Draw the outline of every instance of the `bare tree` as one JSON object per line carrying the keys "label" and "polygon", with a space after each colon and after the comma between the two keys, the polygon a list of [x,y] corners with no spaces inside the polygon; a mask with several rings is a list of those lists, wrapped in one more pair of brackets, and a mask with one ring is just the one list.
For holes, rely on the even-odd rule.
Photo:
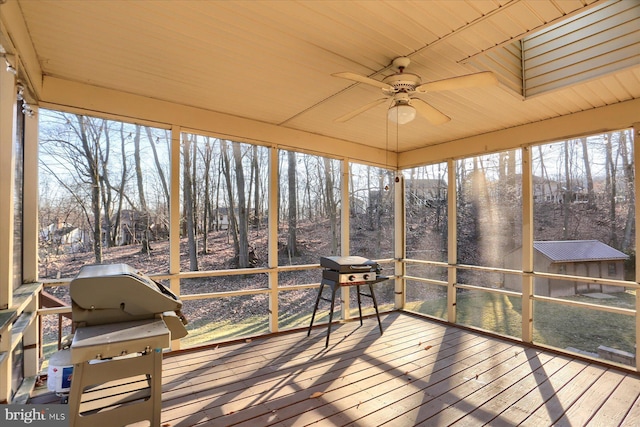
{"label": "bare tree", "polygon": [[628,149],[627,142],[628,131],[621,131],[619,135],[620,157],[621,155],[624,176],[625,180],[625,198],[627,206],[628,206],[623,235],[623,239],[621,247],[624,251],[633,245],[633,233],[635,225],[635,205],[634,170],[635,166],[633,160],[633,151]]}
{"label": "bare tree", "polygon": [[288,215],[288,228],[287,251],[290,258],[298,255],[296,231],[297,229],[297,203],[296,174],[296,156],[295,152],[291,150],[287,152],[288,156],[288,208],[289,206]]}
{"label": "bare tree", "polygon": [[192,138],[196,138],[185,134],[183,137],[183,183],[184,205],[184,214],[186,221],[186,230],[188,241],[188,247],[190,267],[191,272],[199,270],[198,265],[197,250],[195,236],[194,204],[192,178],[192,156],[191,152],[193,143]]}
{"label": "bare tree", "polygon": [[260,173],[258,146],[254,145],[252,148],[252,181],[255,185],[254,194],[254,226],[257,227],[260,225],[261,217],[261,200]]}
{"label": "bare tree", "polygon": [[[104,137],[105,149],[99,149],[96,153],[99,158],[99,162],[101,171],[99,178],[101,196],[104,213],[103,221],[104,225],[104,243],[107,247],[115,245],[115,242],[117,230],[112,223],[112,196],[111,191],[112,185],[110,181],[109,173],[108,169],[111,147],[110,137],[109,132],[104,132]],[[106,121],[102,120],[99,126],[102,129],[106,129]],[[102,130],[94,134],[102,134]],[[99,135],[95,141],[100,141]],[[95,145],[99,146],[99,142]]]}
{"label": "bare tree", "polygon": [[241,147],[239,143],[232,143],[232,149],[234,158],[235,166],[236,186],[238,206],[238,268],[246,268],[250,266],[248,238],[248,211],[246,202],[245,185],[244,173],[242,161]]}
{"label": "bare tree", "polygon": [[565,179],[563,197],[563,239],[568,239],[569,235],[569,223],[571,210],[570,207],[573,192],[572,191],[571,172],[569,144],[569,141],[564,141],[564,163]]}
{"label": "bare tree", "polygon": [[234,251],[237,264],[239,268],[245,268],[250,267],[253,261],[252,254],[249,249],[248,238],[248,214],[247,199],[245,191],[245,180],[242,159],[241,145],[233,141],[231,149],[234,161],[234,167],[233,171],[235,178],[235,186],[231,174],[231,164],[228,151],[228,141],[221,139],[222,167],[222,171],[225,179],[227,190],[229,217],[229,226],[234,243]]}
{"label": "bare tree", "polygon": [[589,208],[594,208],[595,204],[594,184],[591,169],[591,163],[589,157],[589,153],[588,149],[587,138],[584,137],[579,139],[582,147],[583,160],[584,164],[587,186],[587,200]]}
{"label": "bare tree", "polygon": [[[550,196],[553,195],[553,191],[551,187],[551,180],[549,176],[548,172],[545,166],[544,155],[542,149],[542,145],[538,146],[539,155],[539,159],[541,171],[541,177],[547,185],[548,192]],[[544,201],[545,195],[545,187],[543,183],[542,188],[542,197]]]}
{"label": "bare tree", "polygon": [[210,183],[210,175],[211,165],[213,158],[213,145],[211,142],[209,137],[205,137],[204,146],[201,153],[204,169],[203,173],[204,177],[203,213],[202,224],[203,239],[202,246],[202,253],[205,254],[209,252],[207,243],[209,231],[209,225],[211,221],[211,205],[210,200],[211,196]]}
{"label": "bare tree", "polygon": [[[160,179],[163,191],[165,198],[165,203],[168,207],[169,199],[169,192],[164,170],[159,158],[156,146],[159,143],[160,139],[159,137],[154,138],[150,127],[145,127],[145,129],[149,143],[150,148],[151,147],[157,172]],[[169,137],[165,139],[170,140]]]}
{"label": "bare tree", "polygon": [[337,205],[334,194],[334,185],[332,169],[332,163],[330,159],[326,157],[323,158],[324,164],[324,175],[326,199],[325,200],[325,210],[328,214],[330,226],[331,240],[331,255],[338,255],[338,244],[337,221]]}
{"label": "bare tree", "polygon": [[228,151],[228,141],[223,139],[221,141],[221,159],[222,173],[225,179],[227,194],[227,201],[228,219],[229,223],[228,228],[230,230],[234,246],[234,253],[235,257],[239,257],[238,219],[237,219],[235,209],[235,200],[231,175],[230,161]]}
{"label": "bare tree", "polygon": [[113,236],[117,236],[120,231],[121,223],[121,214],[123,206],[124,197],[122,196],[124,193],[125,185],[127,181],[127,176],[128,164],[127,160],[125,147],[127,139],[124,134],[124,123],[120,122],[121,153],[122,167],[121,173],[121,177],[120,184],[117,190],[116,190],[119,196],[118,199],[118,203],[114,217],[114,222],[113,226],[114,230]]}
{"label": "bare tree", "polygon": [[303,159],[303,163],[305,167],[305,172],[303,176],[305,177],[304,182],[303,200],[302,204],[303,206],[301,215],[304,217],[304,212],[306,212],[306,218],[310,221],[314,221],[314,213],[318,212],[319,205],[317,203],[315,209],[313,205],[311,193],[311,184],[313,173],[313,168],[312,163],[319,163],[317,162],[312,162],[313,157],[304,155]]}
{"label": "bare tree", "polygon": [[609,200],[609,217],[610,227],[609,244],[616,247],[618,241],[616,229],[616,197],[617,191],[616,176],[617,172],[616,167],[616,162],[613,156],[613,150],[611,134],[606,134],[605,138],[606,160],[606,187],[608,188]]}
{"label": "bare tree", "polygon": [[81,143],[79,150],[83,155],[85,175],[89,180],[90,185],[92,221],[93,225],[92,229],[93,235],[93,249],[96,263],[102,263],[103,258],[101,232],[102,223],[101,206],[100,181],[100,132],[101,126],[92,126],[89,118],[79,115],[74,115],[75,124],[69,121],[70,126],[73,128]]}
{"label": "bare tree", "polygon": [[[139,213],[142,215],[141,220],[144,230],[142,230],[141,243],[141,253],[150,254],[151,250],[149,242],[150,237],[149,235],[151,215],[146,201],[142,169],[141,156],[141,125],[136,125],[133,139],[134,145],[134,156],[136,180],[140,205]],[[132,221],[132,232],[135,238],[136,230],[138,226],[138,216],[134,211]]]}

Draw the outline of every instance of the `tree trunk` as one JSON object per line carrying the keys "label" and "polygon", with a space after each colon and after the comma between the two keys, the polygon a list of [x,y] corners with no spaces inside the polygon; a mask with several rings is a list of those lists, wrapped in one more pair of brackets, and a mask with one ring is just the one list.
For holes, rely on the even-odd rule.
{"label": "tree trunk", "polygon": [[[306,203],[304,200],[304,195],[302,204],[304,207],[302,211],[307,213],[306,217],[310,222],[314,221],[314,215],[317,211],[318,204],[316,202],[316,206],[313,206],[313,203],[311,199],[311,184],[313,173],[311,164],[312,159],[309,155],[304,157],[305,173],[306,178],[305,181],[305,188],[304,192],[306,197]],[[302,215],[304,216],[304,212]]]}
{"label": "tree trunk", "polygon": [[288,221],[288,230],[287,249],[289,257],[290,258],[298,255],[296,230],[297,228],[297,200],[296,177],[296,155],[294,151],[288,151]]}
{"label": "tree trunk", "polygon": [[141,161],[140,146],[140,142],[141,126],[136,124],[135,130],[136,129],[134,137],[134,153],[135,169],[137,186],[140,204],[140,209],[143,213],[147,213],[147,205],[145,195],[143,178]]}
{"label": "tree trunk", "polygon": [[151,132],[151,128],[145,127],[146,132],[150,147],[151,147],[157,172],[160,179],[165,199],[165,204],[168,208],[169,202],[169,192],[167,183],[163,168],[160,162],[157,151],[156,145],[159,141],[159,138],[156,138],[156,141],[153,140],[153,136]]}
{"label": "tree trunk", "polygon": [[[141,126],[136,124],[134,139],[134,156],[136,179],[140,205],[139,215],[134,214],[132,219],[133,233],[135,234],[139,225],[143,227],[141,238],[141,253],[149,255],[151,251],[151,248],[149,242],[150,216],[146,200],[144,186],[141,161],[141,150],[140,146],[141,132]],[[139,219],[142,224],[137,224]]]}
{"label": "tree trunk", "polygon": [[384,212],[384,205],[385,183],[384,185],[386,171],[380,169],[378,177],[378,188],[377,193],[375,199],[375,209],[376,217],[375,215],[376,229],[378,230],[380,238],[382,238],[381,231],[382,233],[382,219]]}
{"label": "tree trunk", "polygon": [[628,149],[627,142],[627,137],[628,131],[622,131],[620,134],[620,153],[622,158],[624,175],[625,177],[625,202],[628,207],[621,249],[625,250],[633,245],[633,241],[635,221],[635,190],[634,181],[635,183],[634,172],[633,151]]}
{"label": "tree trunk", "polygon": [[248,214],[246,202],[244,172],[242,163],[241,148],[240,143],[234,142],[232,146],[235,164],[235,171],[238,200],[238,268],[246,268],[250,266],[248,238]]}
{"label": "tree trunk", "polygon": [[124,191],[127,178],[127,173],[128,169],[127,165],[126,146],[126,138],[124,134],[124,123],[121,123],[120,129],[121,147],[122,168],[121,179],[120,185],[118,189],[118,205],[115,213],[114,226],[114,236],[116,236],[120,233],[121,225],[121,218],[122,208],[124,200]]}
{"label": "tree trunk", "polygon": [[331,160],[327,157],[323,157],[324,163],[324,170],[326,194],[326,211],[328,214],[330,224],[331,240],[331,255],[338,255],[338,239],[337,208],[334,195],[334,186]]}
{"label": "tree trunk", "polygon": [[374,191],[372,187],[371,176],[371,166],[366,166],[367,174],[367,204],[366,211],[367,215],[368,231],[376,231],[375,215],[374,210],[375,210]]}
{"label": "tree trunk", "polygon": [[221,231],[220,214],[220,188],[222,180],[221,178],[223,173],[223,158],[221,155],[218,163],[215,194],[215,207],[214,211],[216,231]]}
{"label": "tree trunk", "polygon": [[253,181],[255,185],[254,194],[254,226],[259,227],[261,219],[260,196],[261,189],[260,186],[260,171],[258,157],[258,148],[255,144],[252,151],[253,155],[252,160],[252,167],[254,174]]}
{"label": "tree trunk", "polygon": [[197,249],[194,231],[194,221],[192,185],[192,178],[191,173],[192,169],[191,164],[191,158],[192,142],[190,136],[185,135],[183,138],[183,182],[184,204],[186,223],[186,227],[188,242],[188,249],[190,265],[190,271],[199,271],[198,265]]}
{"label": "tree trunk", "polygon": [[607,134],[606,147],[606,154],[607,186],[609,190],[608,194],[610,195],[609,204],[609,216],[610,228],[609,245],[617,248],[616,217],[616,197],[617,193],[616,174],[617,172],[616,167],[616,163],[613,157],[613,150],[611,138],[611,134]]}
{"label": "tree trunk", "polygon": [[549,196],[553,199],[554,193],[553,195],[553,190],[551,187],[551,181],[550,179],[544,163],[544,155],[542,150],[542,146],[538,145],[539,154],[540,158],[539,158],[541,170],[541,178],[544,180],[541,186],[542,194],[542,200],[544,201],[546,200],[545,193],[545,183],[547,184],[548,192]]}
{"label": "tree trunk", "polygon": [[235,212],[235,200],[233,192],[233,186],[231,178],[230,161],[228,153],[227,142],[226,140],[221,140],[221,151],[222,169],[226,184],[228,200],[228,229],[231,233],[234,245],[234,256],[239,257],[239,246],[238,227],[238,223]]}
{"label": "tree trunk", "polygon": [[[100,196],[102,200],[102,207],[104,211],[104,215],[103,220],[105,224],[104,246],[109,247],[115,246],[115,240],[117,235],[117,231],[112,222],[111,208],[112,204],[111,185],[109,178],[108,170],[110,147],[110,140],[109,133],[105,131],[105,143],[106,145],[104,154],[100,147],[100,139],[98,135],[102,132],[94,132],[94,145],[96,149],[96,155],[97,163],[101,172],[99,176],[100,188]],[[99,128],[104,128],[104,120]]]}
{"label": "tree trunk", "polygon": [[96,263],[100,264],[103,260],[101,231],[102,225],[100,195],[100,176],[98,164],[97,147],[91,147],[87,133],[85,119],[83,116],[77,115],[75,117],[78,122],[83,151],[85,157],[87,161],[91,187],[91,209],[93,216],[93,249]]}
{"label": "tree trunk", "polygon": [[589,158],[588,150],[587,139],[583,137],[584,138],[580,138],[582,148],[584,165],[587,184],[587,200],[589,209],[595,207],[595,201],[594,186],[591,169],[591,164]]}
{"label": "tree trunk", "polygon": [[569,147],[569,141],[564,141],[564,160],[565,182],[565,188],[563,194],[563,239],[567,240],[569,236],[569,226],[570,206],[572,195],[570,174],[571,170],[570,168]]}
{"label": "tree trunk", "polygon": [[213,147],[209,137],[206,137],[204,149],[202,154],[204,166],[204,206],[202,225],[203,233],[202,254],[208,254],[208,240],[209,226],[211,214],[210,193],[210,173],[212,158]]}

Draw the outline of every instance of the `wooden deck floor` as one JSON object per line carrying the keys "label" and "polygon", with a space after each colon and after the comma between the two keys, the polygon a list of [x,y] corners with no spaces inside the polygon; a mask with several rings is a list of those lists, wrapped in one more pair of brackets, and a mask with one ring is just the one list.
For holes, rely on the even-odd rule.
{"label": "wooden deck floor", "polygon": [[[329,348],[324,347],[326,327],[314,329],[310,338],[304,331],[165,357],[163,364],[163,394],[162,427],[209,426],[275,426],[284,427],[313,425],[328,426],[478,426],[486,424],[493,426],[619,426],[640,426],[640,377],[573,358],[549,353],[395,311],[383,316],[384,335],[380,335],[375,318],[367,318],[361,328],[358,321],[334,325]],[[34,397],[34,403],[43,402],[46,396]]]}

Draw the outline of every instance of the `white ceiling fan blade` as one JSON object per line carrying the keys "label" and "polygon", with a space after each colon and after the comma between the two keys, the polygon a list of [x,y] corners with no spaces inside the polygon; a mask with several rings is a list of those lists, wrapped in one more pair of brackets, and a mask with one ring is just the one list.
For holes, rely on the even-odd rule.
{"label": "white ceiling fan blade", "polygon": [[362,113],[389,100],[386,98],[382,98],[377,100],[376,100],[365,105],[347,114],[335,119],[336,122],[345,122]]}
{"label": "white ceiling fan blade", "polygon": [[410,101],[410,105],[414,107],[420,115],[421,115],[425,118],[431,123],[435,125],[443,124],[451,120],[449,117],[444,114],[421,99],[417,98],[412,98]]}
{"label": "white ceiling fan blade", "polygon": [[423,84],[417,87],[416,88],[416,92],[422,92],[420,93],[448,90],[453,90],[463,88],[493,86],[498,85],[498,80],[496,76],[493,72],[482,72],[473,74],[450,78]]}
{"label": "white ceiling fan blade", "polygon": [[341,72],[332,74],[332,76],[346,79],[354,81],[371,85],[382,89],[393,90],[392,86],[386,83],[364,76],[355,73],[349,72]]}

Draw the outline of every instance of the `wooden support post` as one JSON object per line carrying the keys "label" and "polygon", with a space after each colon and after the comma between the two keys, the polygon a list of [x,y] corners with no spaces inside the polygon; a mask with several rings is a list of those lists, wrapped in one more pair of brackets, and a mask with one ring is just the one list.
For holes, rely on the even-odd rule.
{"label": "wooden support post", "polygon": [[522,269],[523,273],[522,280],[522,340],[530,344],[533,340],[533,294],[534,290],[533,263],[533,198],[532,175],[532,158],[530,146],[522,148],[522,261]]}
{"label": "wooden support post", "polygon": [[[13,304],[14,268],[14,193],[15,171],[15,138],[16,108],[17,99],[16,92],[15,76],[6,70],[3,63],[0,69],[0,200],[3,200],[0,204],[0,310],[12,308]],[[10,324],[5,329],[0,331],[0,402],[9,401],[11,396],[11,373],[12,367],[11,344],[12,340]]]}
{"label": "wooden support post", "polygon": [[[637,204],[640,199],[640,178],[637,169],[638,165],[640,165],[640,122],[638,122],[633,124],[633,141],[634,163],[636,170],[634,174],[634,181],[635,201],[637,206]],[[636,346],[635,344],[636,364],[636,370],[640,373],[640,359],[638,351],[640,351],[640,290],[636,290],[636,312],[635,317],[636,323],[635,328]],[[640,248],[640,233],[636,224],[640,224],[640,209],[636,206],[635,213],[635,222],[636,226],[635,241],[635,248]],[[640,284],[640,257],[636,256],[636,262],[635,269],[636,273],[635,280],[637,284]]]}
{"label": "wooden support post", "polygon": [[[172,276],[180,273],[180,176],[180,164],[181,126],[173,126],[171,129],[171,140],[170,151],[171,155],[170,164],[170,190],[169,235],[170,256],[169,265],[169,272]],[[170,282],[170,289],[176,295],[180,296],[180,279],[176,277],[171,277]],[[180,349],[180,340],[172,340],[170,350],[176,350]]]}
{"label": "wooden support post", "polygon": [[449,160],[448,163],[448,274],[447,297],[447,320],[452,323],[456,323],[456,310],[457,298],[455,285],[457,281],[457,270],[455,265],[457,264],[457,222],[456,218],[457,212],[457,195],[455,166],[456,164],[454,160]]}
{"label": "wooden support post", "polygon": [[270,269],[268,275],[270,292],[269,293],[269,331],[273,333],[279,331],[279,306],[278,301],[279,289],[279,282],[277,269],[278,265],[278,202],[279,198],[278,163],[279,150],[275,147],[269,148],[269,206],[268,229],[269,236],[268,259],[268,265]]}
{"label": "wooden support post", "polygon": [[395,172],[394,195],[394,224],[395,228],[394,239],[394,259],[395,257],[394,273],[397,278],[394,281],[394,292],[395,296],[394,301],[394,305],[396,310],[404,309],[406,301],[406,282],[404,278],[406,271],[406,264],[402,261],[406,256],[406,220],[405,197],[405,184],[403,175],[398,171]]}
{"label": "wooden support post", "polygon": [[[348,158],[344,158],[342,162],[341,200],[341,206],[343,206],[341,217],[341,256],[350,256],[350,223],[348,211],[349,210],[343,207],[350,206],[349,191],[350,190],[349,185],[350,166]],[[341,311],[342,319],[350,319],[350,291],[348,286],[345,286],[341,288],[341,298],[342,302],[341,307]]]}

